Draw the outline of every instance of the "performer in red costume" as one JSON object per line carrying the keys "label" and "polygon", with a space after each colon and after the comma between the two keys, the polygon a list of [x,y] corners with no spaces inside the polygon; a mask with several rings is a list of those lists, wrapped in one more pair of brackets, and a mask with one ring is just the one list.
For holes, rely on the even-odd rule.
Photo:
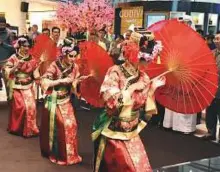
{"label": "performer in red costume", "polygon": [[62,54],[57,60],[52,63],[43,76],[41,82],[41,86],[44,91],[48,94],[45,101],[45,107],[44,112],[42,117],[40,139],[40,144],[42,156],[48,157],[52,162],[61,165],[70,165],[78,163],[82,161],[82,158],[78,154],[77,131],[77,124],[74,111],[72,104],[70,100],[71,91],[77,91],[76,84],[84,77],[80,77],[78,66],[74,62],[74,58],[76,57],[77,53],[73,47],[70,39],[65,39],[63,47],[61,48]]}
{"label": "performer in red costume", "polygon": [[7,81],[9,88],[9,98],[11,101],[11,110],[9,119],[8,130],[11,133],[25,137],[37,136],[39,132],[36,122],[36,110],[35,97],[33,88],[34,76],[34,71],[37,67],[38,63],[32,57],[28,52],[29,50],[29,44],[28,40],[24,37],[20,37],[15,45],[17,49],[17,53],[11,56],[7,61],[3,69],[6,75]]}
{"label": "performer in red costume", "polygon": [[146,126],[146,123],[139,118],[140,109],[144,107],[145,111],[148,112],[155,113],[156,109],[153,96],[154,96],[154,91],[159,87],[165,84],[165,78],[161,77],[151,81],[147,75],[139,70],[140,63],[146,63],[150,62],[140,55],[139,48],[135,43],[131,42],[124,46],[122,49],[125,60],[125,63],[111,67],[108,71],[101,87],[101,96],[105,102],[106,109],[99,117],[96,121],[93,126],[94,131],[92,135],[93,140],[95,143],[95,161],[94,172],[151,172],[152,170],[143,144],[139,136],[140,131]]}

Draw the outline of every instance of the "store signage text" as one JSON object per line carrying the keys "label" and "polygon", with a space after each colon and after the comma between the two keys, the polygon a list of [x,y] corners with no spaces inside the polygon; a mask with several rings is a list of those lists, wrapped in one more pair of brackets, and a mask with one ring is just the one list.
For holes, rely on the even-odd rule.
{"label": "store signage text", "polygon": [[143,16],[143,7],[132,7],[123,9],[122,10],[119,14],[120,17],[123,18],[142,18]]}

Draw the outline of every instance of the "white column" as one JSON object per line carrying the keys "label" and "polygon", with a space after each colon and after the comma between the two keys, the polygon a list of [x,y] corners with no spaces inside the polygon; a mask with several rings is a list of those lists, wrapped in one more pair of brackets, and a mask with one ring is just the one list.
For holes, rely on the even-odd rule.
{"label": "white column", "polygon": [[0,0],[0,12],[4,12],[7,22],[8,23],[12,26],[16,26],[19,27],[19,35],[24,34],[26,30],[26,13],[22,12],[21,11],[20,9],[22,0]]}

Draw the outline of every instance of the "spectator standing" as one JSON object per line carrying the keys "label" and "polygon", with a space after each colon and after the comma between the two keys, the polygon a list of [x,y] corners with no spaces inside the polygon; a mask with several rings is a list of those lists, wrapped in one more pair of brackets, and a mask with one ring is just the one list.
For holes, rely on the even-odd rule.
{"label": "spectator standing", "polygon": [[208,140],[216,140],[216,133],[217,121],[220,120],[220,84],[220,32],[217,32],[217,33],[214,39],[214,42],[216,46],[216,49],[213,50],[214,56],[215,56],[218,69],[218,89],[216,94],[215,97],[210,105],[206,110],[206,126],[208,130],[208,132],[203,138],[203,139]]}
{"label": "spectator standing", "polygon": [[[2,78],[4,78],[4,73],[1,72],[1,69],[3,65],[4,65],[6,61],[11,55],[15,53],[15,49],[12,46],[12,35],[9,29],[6,28],[6,21],[5,17],[0,17],[0,90],[2,90],[3,84],[2,82]],[[7,86],[6,86],[6,90],[7,90]],[[6,85],[7,85],[8,84],[4,84]]]}
{"label": "spectator standing", "polygon": [[47,35],[49,38],[50,36],[50,29],[46,28],[43,28],[42,30],[42,34]]}
{"label": "spectator standing", "polygon": [[98,34],[99,38],[99,41],[105,44],[106,50],[107,52],[109,50],[110,46],[110,41],[107,39],[105,37],[107,33],[104,29],[100,29],[102,30],[99,30]]}

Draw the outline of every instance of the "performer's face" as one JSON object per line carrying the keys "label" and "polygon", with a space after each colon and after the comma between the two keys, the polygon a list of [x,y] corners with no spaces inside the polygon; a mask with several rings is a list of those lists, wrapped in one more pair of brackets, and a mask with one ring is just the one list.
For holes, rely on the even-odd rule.
{"label": "performer's face", "polygon": [[24,55],[28,54],[29,50],[29,44],[25,44],[21,46],[19,50],[21,54],[26,54]]}
{"label": "performer's face", "polygon": [[66,58],[66,62],[69,64],[73,64],[75,59],[76,53],[77,52],[73,51],[71,52],[68,54],[67,54]]}

